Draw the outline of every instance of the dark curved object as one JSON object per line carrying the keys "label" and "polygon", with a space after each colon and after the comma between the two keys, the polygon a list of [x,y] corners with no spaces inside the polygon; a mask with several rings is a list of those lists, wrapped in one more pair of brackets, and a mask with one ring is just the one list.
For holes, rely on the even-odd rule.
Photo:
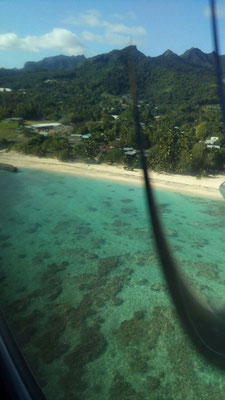
{"label": "dark curved object", "polygon": [[15,340],[8,326],[1,310],[0,311],[0,386],[1,394],[0,392],[1,399],[18,400],[47,400],[32,373],[19,349]]}
{"label": "dark curved object", "polygon": [[218,93],[220,104],[223,120],[224,128],[225,126],[225,99],[223,87],[223,79],[222,68],[219,53],[219,45],[217,24],[216,19],[215,4],[215,0],[210,0],[211,11],[212,17],[211,19],[212,23],[212,29],[214,44],[214,51],[215,69],[217,81]]}
{"label": "dark curved object", "polygon": [[[151,180],[148,175],[147,162],[144,153],[144,140],[140,126],[139,115],[137,104],[137,88],[134,63],[130,53],[128,62],[130,75],[130,82],[133,113],[135,132],[139,147],[143,172],[144,176],[147,200],[150,219],[150,223],[153,228],[156,245],[163,272],[173,301],[180,319],[193,342],[201,353],[209,360],[213,362],[220,368],[225,369],[225,310],[217,311],[211,308],[205,299],[201,299],[196,290],[191,289],[190,285],[180,270],[173,257],[163,231],[151,185]],[[214,33],[216,33],[216,27],[214,24]]]}
{"label": "dark curved object", "polygon": [[6,170],[12,172],[16,172],[18,171],[17,167],[14,166],[9,164],[1,163],[0,164],[0,170]]}

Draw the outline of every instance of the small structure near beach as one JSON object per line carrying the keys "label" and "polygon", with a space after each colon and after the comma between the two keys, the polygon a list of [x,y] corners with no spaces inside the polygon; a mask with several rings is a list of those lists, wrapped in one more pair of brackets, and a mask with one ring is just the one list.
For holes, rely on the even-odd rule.
{"label": "small structure near beach", "polygon": [[0,92],[12,92],[12,89],[8,88],[3,88],[5,87],[1,88],[0,87]]}
{"label": "small structure near beach", "polygon": [[52,122],[50,123],[42,123],[27,125],[24,127],[27,129],[29,129],[35,133],[35,132],[40,134],[41,135],[47,136],[49,133],[50,130],[53,133],[57,132],[63,128],[63,125],[60,123],[56,122]]}
{"label": "small structure near beach", "polygon": [[0,170],[4,170],[12,172],[16,172],[18,171],[17,167],[14,166],[9,164],[1,163],[0,164]]}
{"label": "small structure near beach", "polygon": [[29,125],[29,128],[39,131],[45,130],[48,129],[52,129],[57,128],[62,126],[62,124],[61,123],[53,122],[55,123],[51,122],[53,123],[47,123],[35,124]]}
{"label": "small structure near beach", "polygon": [[[217,137],[212,137],[209,139],[205,140],[205,142],[207,146],[207,148],[215,148],[220,149],[220,145],[218,143],[219,138]],[[217,143],[217,144],[214,143],[218,142]]]}

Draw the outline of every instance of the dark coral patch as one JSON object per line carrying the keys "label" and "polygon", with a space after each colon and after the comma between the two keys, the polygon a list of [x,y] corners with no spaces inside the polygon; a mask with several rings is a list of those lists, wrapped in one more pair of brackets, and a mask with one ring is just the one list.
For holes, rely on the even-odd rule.
{"label": "dark coral patch", "polygon": [[117,268],[119,264],[121,261],[119,257],[120,256],[111,256],[109,257],[108,257],[100,259],[99,264],[98,271],[97,273],[99,277],[102,276],[106,276],[116,268]]}
{"label": "dark coral patch", "polygon": [[41,280],[44,283],[46,283],[46,281],[50,280],[56,276],[54,275],[60,272],[65,271],[69,263],[65,261],[64,261],[59,264],[54,263],[48,264],[47,269],[46,271],[42,273]]}
{"label": "dark coral patch", "polygon": [[41,317],[42,319],[43,317],[43,313],[37,310],[35,310],[35,311],[28,315],[24,317],[22,316],[18,316],[17,315],[15,319],[13,319],[12,326],[13,332],[14,332],[20,346],[23,346],[29,344],[29,343],[33,338],[36,333],[37,333]]}
{"label": "dark coral patch", "polygon": [[39,223],[32,223],[34,224],[30,224],[28,228],[26,229],[26,233],[32,234],[37,232],[37,231],[41,226],[41,224]]}
{"label": "dark coral patch", "polygon": [[43,334],[34,340],[34,346],[36,347],[38,354],[42,361],[48,364],[49,363],[65,354],[69,348],[69,345],[64,343],[60,340],[63,332],[66,326],[66,321],[60,316],[56,314],[50,317],[47,322],[46,327],[47,328]]}
{"label": "dark coral patch", "polygon": [[124,203],[129,203],[133,202],[133,199],[127,198],[123,199],[120,201]]}
{"label": "dark coral patch", "polygon": [[6,241],[11,237],[9,235],[1,234],[0,235],[0,241]]}
{"label": "dark coral patch", "polygon": [[142,355],[138,350],[134,348],[129,352],[128,361],[128,365],[133,372],[136,373],[144,373],[148,371],[148,368],[147,359],[146,355]]}
{"label": "dark coral patch", "polygon": [[114,399],[121,400],[143,400],[145,399],[143,394],[141,393],[137,393],[130,383],[126,381],[124,377],[118,372],[116,372],[113,378],[112,384],[109,393],[109,399],[112,400],[116,400]]}
{"label": "dark coral patch", "polygon": [[76,394],[81,393],[87,388],[87,383],[83,381],[83,376],[85,372],[85,368],[88,363],[98,358],[102,354],[106,351],[107,346],[107,342],[103,334],[99,330],[96,326],[93,326],[88,328],[81,331],[81,340],[80,344],[76,346],[74,350],[69,354],[65,356],[65,363],[69,368],[68,373],[63,377],[61,382],[63,386],[64,390],[66,394],[71,394],[75,392]]}

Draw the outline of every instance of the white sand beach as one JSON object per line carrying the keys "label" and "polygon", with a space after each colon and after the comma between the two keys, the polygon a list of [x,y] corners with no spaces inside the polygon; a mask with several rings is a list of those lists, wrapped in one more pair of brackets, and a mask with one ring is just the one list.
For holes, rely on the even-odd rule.
{"label": "white sand beach", "polygon": [[[74,162],[70,163],[51,158],[41,158],[33,156],[21,154],[13,151],[7,152],[4,150],[0,150],[0,162],[10,164],[16,166],[18,169],[23,168],[31,168],[64,173],[68,173],[85,177],[100,179],[111,180],[126,183],[143,185],[143,171],[136,169],[132,171],[126,169],[122,166],[117,166],[105,164],[90,164]],[[152,185],[156,188],[195,195],[220,199],[223,199],[218,189],[220,185],[225,179],[225,175],[211,175],[207,177],[199,178],[187,175],[183,175],[164,173],[158,173],[150,171],[149,173]]]}

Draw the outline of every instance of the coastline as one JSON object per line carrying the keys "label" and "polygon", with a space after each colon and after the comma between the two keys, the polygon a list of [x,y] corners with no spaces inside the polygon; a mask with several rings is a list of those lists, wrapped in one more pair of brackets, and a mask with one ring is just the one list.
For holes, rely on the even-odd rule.
{"label": "coastline", "polygon": [[[127,170],[122,166],[116,166],[105,164],[89,164],[78,162],[71,162],[73,163],[64,162],[51,158],[41,158],[34,156],[21,154],[14,151],[8,152],[1,150],[0,153],[0,162],[10,164],[18,168],[27,168],[43,170],[62,173],[67,173],[79,176],[100,179],[109,180],[137,185],[144,185],[142,170],[135,169],[134,171]],[[207,177],[197,178],[193,176],[164,173],[159,173],[150,171],[150,179],[154,188],[172,191],[187,194],[224,200],[219,192],[219,187],[222,182],[225,181],[225,175],[211,175]]]}

